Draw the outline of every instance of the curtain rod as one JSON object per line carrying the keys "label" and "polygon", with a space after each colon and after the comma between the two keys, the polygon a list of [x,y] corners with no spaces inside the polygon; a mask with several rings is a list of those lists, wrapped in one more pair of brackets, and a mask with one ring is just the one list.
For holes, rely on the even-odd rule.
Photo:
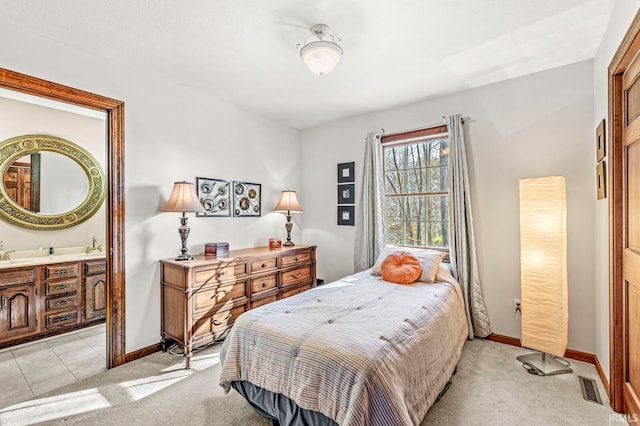
{"label": "curtain rod", "polygon": [[[436,123],[421,127],[407,130],[400,131],[392,133],[386,134],[384,128],[381,128],[382,134],[379,135],[379,137],[387,137],[407,133],[424,130],[444,125],[446,122],[447,116],[443,116],[443,123]],[[462,117],[462,125],[467,121],[471,121],[469,117]]]}

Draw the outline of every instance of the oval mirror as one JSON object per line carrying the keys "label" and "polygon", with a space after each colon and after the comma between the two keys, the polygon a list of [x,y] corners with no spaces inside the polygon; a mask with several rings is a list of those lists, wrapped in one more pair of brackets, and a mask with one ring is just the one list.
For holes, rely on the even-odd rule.
{"label": "oval mirror", "polygon": [[100,166],[92,155],[74,143],[58,137],[42,135],[27,135],[9,139],[0,143],[0,174],[2,181],[0,188],[0,217],[19,226],[35,229],[51,230],[67,228],[81,223],[91,217],[100,207],[104,199],[104,175]]}

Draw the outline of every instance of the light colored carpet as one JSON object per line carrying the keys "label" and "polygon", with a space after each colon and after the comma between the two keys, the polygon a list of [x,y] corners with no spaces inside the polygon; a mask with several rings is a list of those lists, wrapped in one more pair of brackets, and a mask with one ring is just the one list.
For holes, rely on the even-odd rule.
{"label": "light colored carpet", "polygon": [[[42,397],[0,409],[0,424],[13,425],[41,423],[47,424],[92,425],[139,425],[172,424],[248,426],[257,425],[271,425],[269,421],[254,413],[248,404],[233,390],[226,396],[218,385],[219,369],[218,344],[196,353],[190,370],[184,370],[181,357],[159,352],[50,393]],[[601,397],[607,399],[594,366],[579,362],[571,362],[575,373],[546,377],[533,376],[525,371],[514,357],[525,352],[519,348],[479,339],[466,342],[451,388],[441,400],[431,407],[421,425],[511,425],[515,424],[538,425],[599,425],[616,423],[617,417],[613,417],[607,401],[602,405],[586,401],[582,397],[577,375],[581,375],[597,379]]]}

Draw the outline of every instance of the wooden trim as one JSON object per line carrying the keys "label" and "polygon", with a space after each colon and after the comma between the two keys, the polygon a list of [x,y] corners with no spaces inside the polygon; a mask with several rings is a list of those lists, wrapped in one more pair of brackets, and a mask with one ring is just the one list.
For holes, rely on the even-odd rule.
{"label": "wooden trim", "polygon": [[148,346],[129,353],[125,354],[125,362],[130,362],[154,353],[160,351],[162,346],[160,342]]}
{"label": "wooden trim", "polygon": [[431,127],[423,129],[415,130],[399,133],[397,133],[385,136],[381,136],[381,144],[391,143],[408,139],[412,139],[425,137],[432,136],[440,134],[447,133],[447,125],[439,125],[437,126]]}
{"label": "wooden trim", "polygon": [[124,219],[124,103],[120,101],[1,68],[0,69],[0,87],[32,95],[69,103],[105,112],[107,125],[107,238],[106,242],[107,248],[107,306],[106,310],[107,358],[107,367],[111,368],[125,362],[125,306]]}
{"label": "wooden trim", "polygon": [[[596,355],[580,351],[570,349],[566,349],[564,356],[566,358],[589,363],[595,365],[596,361]],[[522,347],[520,339],[508,336],[493,333],[484,338],[488,340],[496,342],[510,345],[518,347]]]}
{"label": "wooden trim", "polygon": [[609,199],[610,249],[609,257],[610,317],[610,377],[609,392],[611,407],[618,412],[623,412],[625,408],[625,381],[626,369],[625,350],[626,340],[625,336],[623,260],[624,237],[623,230],[624,219],[623,214],[624,205],[623,198],[624,194],[623,181],[623,147],[622,74],[626,69],[640,49],[640,10],[636,15],[630,27],[623,38],[608,68],[609,168],[610,195]]}
{"label": "wooden trim", "polygon": [[508,336],[492,333],[485,337],[487,339],[496,342],[510,345],[514,346],[521,347],[521,344],[520,339]]}
{"label": "wooden trim", "polygon": [[603,385],[608,396],[610,396],[609,382],[606,376],[603,368],[600,362],[598,356],[594,355],[595,366],[600,378]]}

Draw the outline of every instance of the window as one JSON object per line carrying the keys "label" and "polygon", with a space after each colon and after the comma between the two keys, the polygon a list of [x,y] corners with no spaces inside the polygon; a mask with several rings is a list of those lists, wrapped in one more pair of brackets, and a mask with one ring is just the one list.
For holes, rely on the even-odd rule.
{"label": "window", "polygon": [[416,140],[414,136],[410,141],[396,138],[392,143],[383,139],[383,148],[385,183],[385,211],[387,216],[388,236],[389,243],[400,245],[441,248],[449,248],[449,179],[448,172],[449,142],[446,134],[433,135],[430,131],[431,135]]}

